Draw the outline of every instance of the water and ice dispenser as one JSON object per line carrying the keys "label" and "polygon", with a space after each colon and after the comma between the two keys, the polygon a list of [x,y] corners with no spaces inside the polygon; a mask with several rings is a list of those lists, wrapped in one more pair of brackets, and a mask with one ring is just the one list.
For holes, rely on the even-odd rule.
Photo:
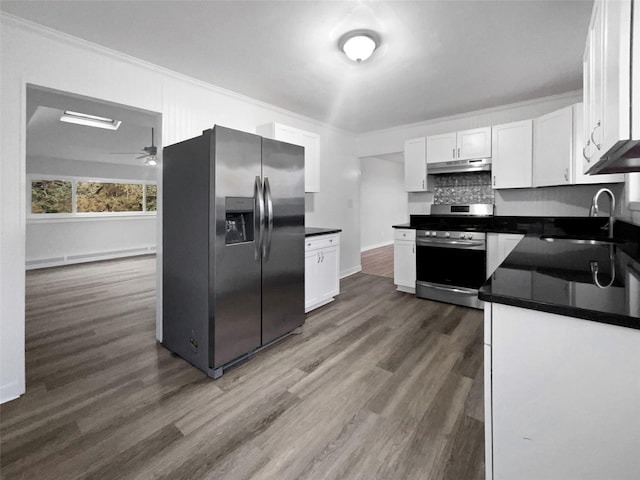
{"label": "water and ice dispenser", "polygon": [[225,197],[225,228],[226,232],[225,237],[225,244],[229,245],[250,242],[254,241],[254,199],[251,197]]}

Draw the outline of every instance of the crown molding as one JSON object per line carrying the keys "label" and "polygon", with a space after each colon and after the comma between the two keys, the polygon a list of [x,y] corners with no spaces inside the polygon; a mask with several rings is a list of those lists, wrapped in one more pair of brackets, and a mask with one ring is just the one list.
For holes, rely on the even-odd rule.
{"label": "crown molding", "polygon": [[356,133],[286,109],[218,86],[138,58],[127,54],[89,41],[5,12],[0,10],[0,22],[9,26],[56,41],[79,48],[142,68],[152,71],[179,81],[187,83],[221,95],[281,114],[353,138],[357,137]]}
{"label": "crown molding", "polygon": [[577,90],[516,102],[483,109],[465,112],[448,116],[440,117],[378,130],[365,132],[358,134],[358,138],[385,133],[391,133],[407,129],[418,128],[449,121],[457,120],[475,116],[486,115],[534,105],[564,99],[574,99],[579,102],[582,97],[582,90]]}

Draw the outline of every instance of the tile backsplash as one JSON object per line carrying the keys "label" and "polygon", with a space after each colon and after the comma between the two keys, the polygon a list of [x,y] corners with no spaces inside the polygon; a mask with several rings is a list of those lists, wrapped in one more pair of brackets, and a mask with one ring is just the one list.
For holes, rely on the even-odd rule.
{"label": "tile backsplash", "polygon": [[494,194],[491,185],[491,173],[485,171],[481,172],[476,172],[434,175],[434,204],[494,204]]}

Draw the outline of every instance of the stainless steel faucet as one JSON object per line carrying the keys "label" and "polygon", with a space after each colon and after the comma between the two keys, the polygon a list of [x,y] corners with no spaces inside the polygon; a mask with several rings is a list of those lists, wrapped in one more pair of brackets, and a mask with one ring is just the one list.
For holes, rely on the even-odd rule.
{"label": "stainless steel faucet", "polygon": [[598,202],[599,196],[603,193],[608,193],[610,200],[610,210],[609,221],[608,226],[609,238],[613,238],[613,231],[615,218],[614,217],[616,203],[615,202],[615,197],[612,191],[607,188],[602,188],[593,196],[592,203],[590,209],[590,216],[593,217],[597,216],[598,212]]}

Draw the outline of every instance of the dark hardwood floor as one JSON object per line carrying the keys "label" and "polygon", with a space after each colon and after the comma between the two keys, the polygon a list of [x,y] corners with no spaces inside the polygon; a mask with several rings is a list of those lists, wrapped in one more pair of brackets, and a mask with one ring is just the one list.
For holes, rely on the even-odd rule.
{"label": "dark hardwood floor", "polygon": [[27,394],[1,407],[0,473],[3,479],[265,479],[437,479],[474,480],[483,478],[482,312],[424,300],[396,291],[390,278],[357,273],[343,280],[336,301],[309,314],[303,333],[283,340],[214,381],[170,353],[155,341],[155,258],[138,258],[34,271],[27,273]]}
{"label": "dark hardwood floor", "polygon": [[361,253],[361,259],[362,273],[393,278],[394,274],[394,245],[387,245],[385,246],[365,251]]}

